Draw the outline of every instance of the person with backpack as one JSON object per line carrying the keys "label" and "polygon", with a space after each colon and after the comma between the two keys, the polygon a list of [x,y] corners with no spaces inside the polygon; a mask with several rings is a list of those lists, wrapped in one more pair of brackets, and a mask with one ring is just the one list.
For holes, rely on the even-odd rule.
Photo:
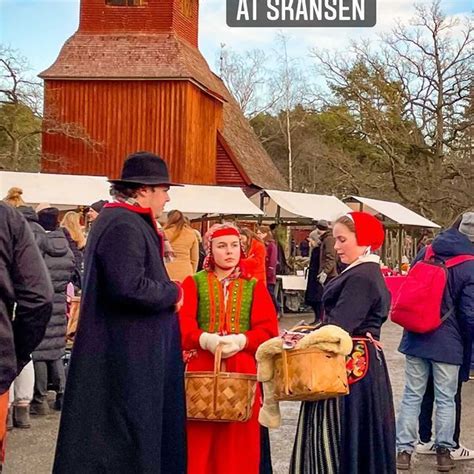
{"label": "person with backpack", "polygon": [[438,472],[447,472],[455,466],[450,450],[457,448],[453,439],[456,413],[455,400],[461,368],[471,356],[471,334],[474,329],[474,212],[466,212],[462,217],[458,228],[453,227],[438,235],[430,245],[420,251],[392,308],[392,320],[405,328],[399,349],[406,357],[406,382],[397,420],[397,469],[409,471],[417,437],[417,425],[422,401],[431,370],[433,375],[436,410],[436,435],[435,442]]}
{"label": "person with backpack", "polygon": [[[436,449],[435,445],[432,439],[432,419],[434,404],[434,394],[433,377],[431,373],[430,375],[421,407],[419,419],[419,441],[416,447],[416,454],[436,454]],[[460,443],[461,421],[461,393],[463,382],[469,381],[470,372],[473,361],[471,352],[465,349],[463,363],[460,370],[457,393],[455,398],[456,408],[456,415],[454,437],[456,448],[450,452],[455,461],[461,461],[474,459],[474,450],[467,448]],[[474,207],[473,209],[459,216],[452,225],[452,227],[460,230],[471,238],[469,228],[469,219],[467,214],[474,216]],[[472,338],[469,331],[463,331],[465,346],[466,349],[472,348],[471,340]]]}

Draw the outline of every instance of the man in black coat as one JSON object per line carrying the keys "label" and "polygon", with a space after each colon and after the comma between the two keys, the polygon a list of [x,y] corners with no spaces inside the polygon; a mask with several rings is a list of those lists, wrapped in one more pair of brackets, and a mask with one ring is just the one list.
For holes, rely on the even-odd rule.
{"label": "man in black coat", "polygon": [[0,376],[0,472],[2,469],[6,421],[8,405],[8,389],[15,378],[30,360],[30,355],[43,337],[52,309],[53,290],[45,265],[28,224],[20,213],[6,204],[0,202]]}
{"label": "man in black coat", "polygon": [[53,472],[71,474],[124,473],[185,474],[186,467],[184,373],[179,328],[176,312],[182,303],[181,287],[169,279],[163,263],[163,239],[157,228],[155,219],[160,216],[167,201],[170,182],[165,161],[152,153],[140,152],[131,155],[125,162],[121,180],[112,180],[112,192],[117,202],[106,205],[95,222],[89,235],[85,258],[85,267],[80,319],[69,369]]}

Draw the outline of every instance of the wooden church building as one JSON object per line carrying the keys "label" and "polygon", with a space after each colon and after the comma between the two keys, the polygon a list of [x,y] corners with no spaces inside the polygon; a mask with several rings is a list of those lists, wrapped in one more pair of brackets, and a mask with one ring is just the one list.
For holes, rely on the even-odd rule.
{"label": "wooden church building", "polygon": [[[64,44],[55,63],[39,75],[44,79],[45,95],[45,116],[70,125],[75,133],[43,133],[42,172],[119,176],[124,158],[133,151],[142,150],[152,151],[163,157],[169,165],[173,180],[184,183],[240,186],[248,188],[287,189],[287,184],[265,151],[233,98],[220,79],[212,72],[198,48],[198,0],[81,0],[79,28]],[[81,138],[78,130],[90,139],[92,145]]]}

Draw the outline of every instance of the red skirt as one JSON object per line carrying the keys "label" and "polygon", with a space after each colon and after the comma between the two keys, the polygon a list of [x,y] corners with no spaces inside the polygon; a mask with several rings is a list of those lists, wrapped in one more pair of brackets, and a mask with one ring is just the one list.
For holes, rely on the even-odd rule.
{"label": "red skirt", "polygon": [[[225,422],[187,421],[188,474],[239,474],[243,473],[250,474],[258,474],[260,465],[260,427],[258,421],[258,415],[261,404],[261,396],[260,390],[258,386],[251,419],[246,422]],[[256,364],[253,356],[243,351],[225,361],[227,371],[254,374],[256,373]],[[198,350],[197,357],[189,362],[188,367],[189,371],[213,370],[214,358],[210,352]]]}

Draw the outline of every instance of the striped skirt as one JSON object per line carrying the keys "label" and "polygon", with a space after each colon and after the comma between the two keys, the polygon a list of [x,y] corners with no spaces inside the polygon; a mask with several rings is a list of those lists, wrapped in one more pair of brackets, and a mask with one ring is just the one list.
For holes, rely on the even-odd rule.
{"label": "striped skirt", "polygon": [[290,474],[395,474],[395,420],[391,387],[386,363],[382,352],[376,353],[373,345],[369,344],[368,349],[371,362],[364,378],[351,385],[350,394],[346,396],[317,402],[302,402],[290,468]]}

